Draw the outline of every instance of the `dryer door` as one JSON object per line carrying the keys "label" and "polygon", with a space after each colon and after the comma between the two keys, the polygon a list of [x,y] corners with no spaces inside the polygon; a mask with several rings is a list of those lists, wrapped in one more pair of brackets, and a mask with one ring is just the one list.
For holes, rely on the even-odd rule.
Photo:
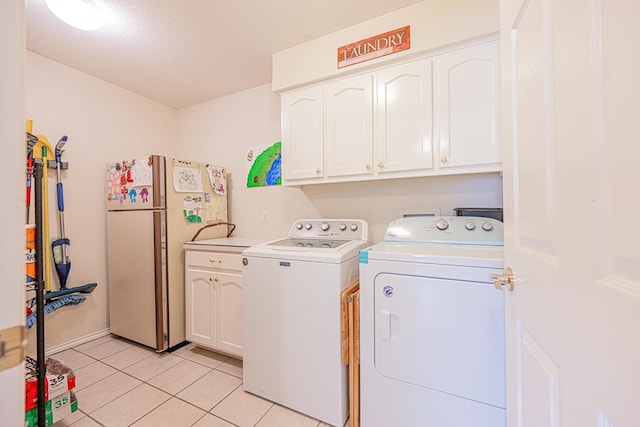
{"label": "dryer door", "polygon": [[375,325],[375,367],[382,375],[401,381],[444,392],[453,395],[505,408],[504,295],[496,291],[491,284],[448,280],[385,273],[377,276],[374,283]]}

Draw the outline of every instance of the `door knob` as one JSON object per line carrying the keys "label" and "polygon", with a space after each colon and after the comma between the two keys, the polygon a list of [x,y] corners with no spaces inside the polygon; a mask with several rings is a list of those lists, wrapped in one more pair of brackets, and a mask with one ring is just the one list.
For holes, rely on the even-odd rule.
{"label": "door knob", "polygon": [[515,284],[515,279],[513,270],[507,266],[505,274],[491,274],[490,277],[496,289],[501,290],[503,289],[504,285],[508,291],[513,291]]}

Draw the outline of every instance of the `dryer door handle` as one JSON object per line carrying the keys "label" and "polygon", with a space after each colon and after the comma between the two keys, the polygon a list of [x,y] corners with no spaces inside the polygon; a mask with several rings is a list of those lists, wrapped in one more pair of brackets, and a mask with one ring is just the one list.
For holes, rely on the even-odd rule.
{"label": "dryer door handle", "polygon": [[390,341],[394,336],[394,325],[397,329],[397,325],[398,320],[398,316],[388,310],[380,310],[380,338],[384,340]]}
{"label": "dryer door handle", "polygon": [[381,313],[381,323],[380,321],[381,327],[381,338],[385,340],[390,340],[390,327],[391,329],[390,320],[390,312],[387,310],[382,310]]}

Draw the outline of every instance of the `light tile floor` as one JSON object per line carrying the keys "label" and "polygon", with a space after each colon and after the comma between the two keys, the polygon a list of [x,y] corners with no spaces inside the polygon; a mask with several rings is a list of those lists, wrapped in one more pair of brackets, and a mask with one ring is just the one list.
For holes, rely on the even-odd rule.
{"label": "light tile floor", "polygon": [[106,336],[50,356],[59,360],[73,370],[76,376],[76,387],[74,391],[78,400],[78,411],[55,423],[53,427],[92,427],[96,426],[117,427],[133,426],[138,427],[232,427],[328,427],[324,423],[246,392],[242,389],[242,361],[196,347],[190,344],[170,353],[158,354],[152,350],[113,336]]}

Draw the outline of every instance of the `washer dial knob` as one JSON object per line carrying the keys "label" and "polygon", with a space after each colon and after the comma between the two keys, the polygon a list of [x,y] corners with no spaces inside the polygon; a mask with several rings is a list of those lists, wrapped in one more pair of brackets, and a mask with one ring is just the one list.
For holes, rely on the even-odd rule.
{"label": "washer dial knob", "polygon": [[482,225],[482,229],[486,231],[492,231],[494,227],[492,223],[490,222],[484,222]]}
{"label": "washer dial knob", "polygon": [[446,230],[449,226],[449,223],[444,219],[439,219],[436,223],[436,227],[437,229],[442,231]]}
{"label": "washer dial knob", "polygon": [[302,230],[303,226],[301,223],[297,223],[296,225],[296,229],[298,230]]}
{"label": "washer dial knob", "polygon": [[341,231],[345,231],[347,227],[346,224],[342,223],[339,227],[339,228]]}
{"label": "washer dial knob", "polygon": [[326,231],[329,230],[330,226],[328,223],[322,223],[321,227],[322,231]]}
{"label": "washer dial knob", "polygon": [[307,223],[305,226],[306,230],[310,230],[312,229],[312,225],[311,223]]}
{"label": "washer dial knob", "polygon": [[465,222],[465,228],[470,231],[475,229],[476,228],[476,224],[472,221],[469,221]]}
{"label": "washer dial knob", "polygon": [[358,229],[358,225],[356,223],[352,223],[354,224],[351,224],[350,229],[352,231],[356,231]]}

